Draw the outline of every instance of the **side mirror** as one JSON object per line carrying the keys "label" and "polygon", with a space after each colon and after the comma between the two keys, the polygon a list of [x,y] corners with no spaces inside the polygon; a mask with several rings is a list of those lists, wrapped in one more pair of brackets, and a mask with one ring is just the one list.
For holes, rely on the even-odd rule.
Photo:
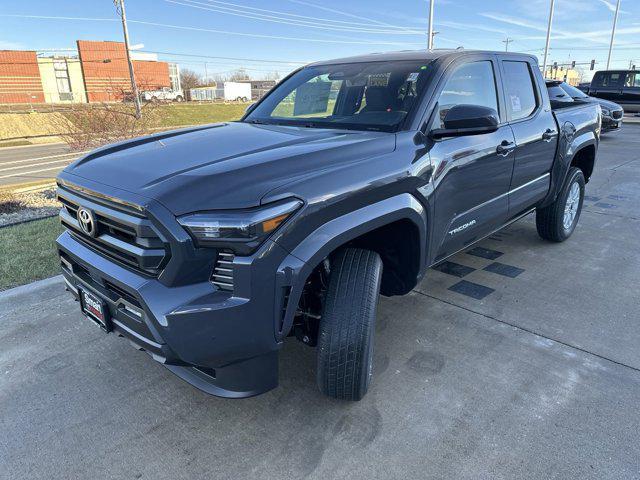
{"label": "side mirror", "polygon": [[449,109],[444,118],[444,128],[439,129],[435,129],[430,132],[430,137],[436,139],[446,137],[484,134],[494,132],[498,129],[499,123],[499,116],[497,111],[491,108],[483,106],[475,105],[460,104]]}
{"label": "side mirror", "polygon": [[257,104],[255,102],[248,105],[245,110],[245,115],[251,113]]}

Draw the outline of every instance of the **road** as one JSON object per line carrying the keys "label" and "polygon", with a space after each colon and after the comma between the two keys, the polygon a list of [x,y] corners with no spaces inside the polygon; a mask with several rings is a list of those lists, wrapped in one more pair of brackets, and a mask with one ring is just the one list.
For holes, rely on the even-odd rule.
{"label": "road", "polygon": [[0,186],[4,186],[36,181],[55,177],[63,168],[78,157],[80,153],[71,151],[66,144],[57,143],[23,147],[10,147],[0,148]]}
{"label": "road", "polygon": [[0,294],[0,478],[245,479],[633,479],[640,478],[640,324],[638,315],[640,211],[640,126],[631,126],[604,140],[579,224],[571,240],[558,245],[539,239],[531,215],[450,260],[446,267],[428,272],[427,278],[408,296],[381,299],[376,331],[373,384],[367,396],[359,403],[344,403],[321,397],[314,382],[315,351],[292,339],[286,342],[280,355],[280,387],[259,397],[235,401],[206,396],[115,335],[106,335],[84,319],[59,278]]}

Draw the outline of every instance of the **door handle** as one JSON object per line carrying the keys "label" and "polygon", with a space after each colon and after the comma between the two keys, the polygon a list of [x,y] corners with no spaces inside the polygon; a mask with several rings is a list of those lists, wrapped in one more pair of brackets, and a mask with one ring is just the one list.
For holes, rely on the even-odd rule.
{"label": "door handle", "polygon": [[543,141],[548,142],[550,142],[556,134],[557,133],[556,131],[551,129],[547,129],[542,135],[542,137]]}
{"label": "door handle", "polygon": [[510,142],[506,140],[505,140],[501,142],[501,144],[496,147],[496,153],[501,156],[507,156],[516,148],[516,144],[514,142]]}

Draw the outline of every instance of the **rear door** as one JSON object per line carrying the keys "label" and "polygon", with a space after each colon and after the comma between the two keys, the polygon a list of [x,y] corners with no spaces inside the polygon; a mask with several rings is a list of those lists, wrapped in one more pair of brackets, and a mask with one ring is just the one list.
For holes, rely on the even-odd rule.
{"label": "rear door", "polygon": [[513,218],[531,208],[537,202],[545,197],[550,187],[550,172],[555,156],[558,138],[558,131],[546,93],[543,79],[534,61],[518,56],[500,56],[500,62],[508,121],[514,135],[516,144],[513,173],[510,184],[509,203],[509,217]]}
{"label": "rear door", "polygon": [[[451,107],[461,104],[479,105],[495,109],[501,116],[501,125],[496,132],[483,134],[446,138],[435,141],[429,153],[434,170],[433,179],[434,218],[430,256],[435,262],[452,254],[495,230],[505,222],[508,208],[507,196],[513,165],[513,155],[510,149],[515,146],[512,132],[506,121],[502,120],[503,111],[498,90],[498,67],[494,55],[464,57],[449,67],[440,83],[435,97],[438,103],[430,129],[442,128],[444,116]],[[506,153],[498,154],[499,145],[503,146]]]}
{"label": "rear door", "polygon": [[626,72],[604,71],[596,72],[593,78],[589,92],[589,94],[596,97],[613,101],[619,103],[622,95],[622,91],[626,75]]}

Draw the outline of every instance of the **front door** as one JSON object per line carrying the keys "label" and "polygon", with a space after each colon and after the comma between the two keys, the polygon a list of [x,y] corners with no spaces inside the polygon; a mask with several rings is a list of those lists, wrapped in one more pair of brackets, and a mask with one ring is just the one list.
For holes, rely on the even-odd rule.
{"label": "front door", "polygon": [[[433,200],[434,222],[430,252],[434,263],[452,254],[495,230],[505,222],[508,209],[507,194],[512,174],[514,137],[508,124],[502,122],[500,128],[494,133],[447,138],[435,141],[429,153],[433,167]],[[432,129],[443,127],[442,121],[448,110],[455,105],[466,104],[485,106],[500,111],[497,92],[496,71],[497,66],[492,56],[485,60],[471,61],[454,66],[440,93]]]}

